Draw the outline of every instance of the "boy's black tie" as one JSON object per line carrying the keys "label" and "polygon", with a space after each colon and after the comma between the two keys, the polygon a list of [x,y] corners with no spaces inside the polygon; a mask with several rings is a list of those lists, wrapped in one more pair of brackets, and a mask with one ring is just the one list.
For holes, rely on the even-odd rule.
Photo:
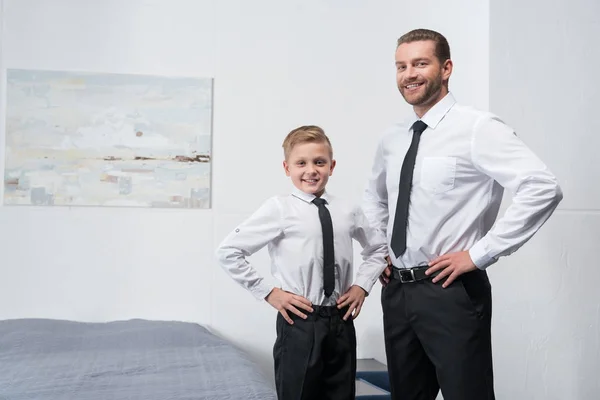
{"label": "boy's black tie", "polygon": [[412,185],[414,165],[421,134],[428,126],[422,121],[418,120],[412,125],[413,133],[412,142],[406,155],[402,166],[400,179],[398,196],[391,243],[392,250],[397,257],[401,256],[406,251],[406,242],[410,196]]}
{"label": "boy's black tie", "polygon": [[329,297],[333,293],[334,287],[334,241],[332,221],[329,211],[325,205],[327,201],[321,198],[314,198],[313,203],[317,205],[320,220],[322,228],[323,238],[323,262],[324,288],[325,296]]}

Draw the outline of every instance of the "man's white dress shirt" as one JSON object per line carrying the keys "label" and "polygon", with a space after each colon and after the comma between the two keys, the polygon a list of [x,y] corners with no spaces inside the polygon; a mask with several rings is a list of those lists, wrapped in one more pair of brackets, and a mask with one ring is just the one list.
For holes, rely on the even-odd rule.
{"label": "man's white dress shirt", "polygon": [[[335,286],[333,294],[328,298],[324,295],[323,274],[323,243],[322,230],[317,207],[312,201],[316,196],[295,190],[290,195],[272,197],[265,201],[260,208],[226,237],[219,246],[216,252],[219,263],[234,280],[247,289],[258,299],[264,299],[274,287],[266,282],[246,258],[267,245],[271,261],[271,271],[282,289],[304,297],[311,301],[313,305],[335,305],[337,299],[349,289],[353,283],[369,292],[386,266],[387,246],[384,234],[370,227],[367,220],[360,207],[352,207],[340,198],[324,193],[321,197],[327,201],[327,207],[331,215],[334,233],[335,277]],[[353,238],[364,248],[361,254],[364,260],[357,271],[356,280],[353,279]]]}
{"label": "man's white dress shirt", "polygon": [[[449,93],[420,119],[429,126],[422,134],[415,164],[407,231],[407,251],[398,258],[389,246],[389,253],[394,265],[399,268],[408,268],[425,264],[438,256],[453,252],[468,250],[475,265],[482,270],[496,262],[499,257],[511,254],[528,241],[550,216],[562,198],[562,192],[555,177],[547,167],[523,142],[516,134],[495,115],[458,104],[452,94]],[[415,116],[394,126],[384,133],[378,145],[370,180],[365,193],[363,207],[368,218],[375,227],[385,232],[391,241],[402,164],[412,138],[411,126],[419,117]],[[513,197],[513,201],[501,218],[496,221],[505,188]]]}

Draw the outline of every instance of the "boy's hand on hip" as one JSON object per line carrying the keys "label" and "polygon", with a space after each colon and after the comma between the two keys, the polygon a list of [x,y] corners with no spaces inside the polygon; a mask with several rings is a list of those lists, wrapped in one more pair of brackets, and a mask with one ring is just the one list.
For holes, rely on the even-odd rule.
{"label": "boy's hand on hip", "polygon": [[430,268],[426,271],[426,275],[429,275],[434,272],[442,270],[439,274],[431,280],[435,283],[447,277],[447,278],[441,287],[447,288],[458,276],[468,272],[473,271],[477,268],[473,262],[467,250],[460,252],[451,253],[436,258],[429,263]]}
{"label": "boy's hand on hip", "polygon": [[274,288],[265,299],[268,303],[280,312],[284,318],[289,324],[293,325],[293,321],[286,311],[290,311],[300,317],[306,320],[307,316],[298,309],[299,308],[309,312],[313,312],[312,305],[309,300],[301,296],[290,293],[278,288]]}
{"label": "boy's hand on hip", "polygon": [[365,290],[359,286],[353,285],[350,289],[337,300],[338,310],[348,305],[348,310],[342,319],[347,320],[347,318],[351,316],[355,319],[357,318],[361,310],[362,305],[364,301],[366,294]]}

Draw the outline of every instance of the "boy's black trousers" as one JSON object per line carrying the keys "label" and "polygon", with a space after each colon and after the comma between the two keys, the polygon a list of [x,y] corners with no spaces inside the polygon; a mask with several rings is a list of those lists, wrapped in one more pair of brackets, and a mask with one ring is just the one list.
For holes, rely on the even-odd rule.
{"label": "boy's black trousers", "polygon": [[278,312],[276,324],[277,337],[273,350],[276,388],[279,400],[355,400],[356,359],[356,337],[354,325],[351,315],[346,322],[342,319],[348,308],[339,310],[334,306],[313,306],[314,313],[302,312],[308,315],[306,320],[288,312],[295,324],[291,325]]}

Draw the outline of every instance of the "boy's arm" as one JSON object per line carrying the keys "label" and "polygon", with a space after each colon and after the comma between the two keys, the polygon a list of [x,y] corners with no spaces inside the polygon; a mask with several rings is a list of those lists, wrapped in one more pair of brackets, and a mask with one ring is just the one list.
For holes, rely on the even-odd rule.
{"label": "boy's arm", "polygon": [[247,258],[264,247],[271,241],[283,235],[281,209],[275,198],[271,198],[233,231],[228,234],[218,247],[216,251],[216,256],[220,265],[231,278],[243,287],[250,291],[257,299],[262,300],[273,290],[274,286],[264,282],[264,278],[255,270]]}
{"label": "boy's arm", "polygon": [[351,234],[352,238],[358,241],[364,250],[361,253],[363,260],[357,272],[357,276],[351,288],[338,299],[337,304],[338,308],[342,308],[348,306],[348,310],[342,319],[347,320],[351,315],[353,319],[357,318],[361,310],[365,298],[369,293],[382,272],[387,266],[386,255],[387,257],[387,246],[385,238],[381,231],[372,227],[361,209],[357,208],[354,212],[353,228]]}

